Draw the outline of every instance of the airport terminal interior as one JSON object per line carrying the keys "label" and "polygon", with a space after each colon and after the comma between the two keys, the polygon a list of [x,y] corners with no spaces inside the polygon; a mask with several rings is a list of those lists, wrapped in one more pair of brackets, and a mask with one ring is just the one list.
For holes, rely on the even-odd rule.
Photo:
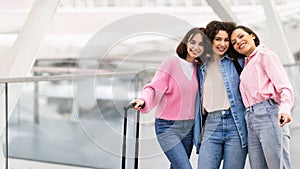
{"label": "airport terminal interior", "polygon": [[[212,20],[229,21],[248,26],[257,32],[262,42],[278,54],[291,81],[295,92],[295,103],[292,113],[293,120],[289,125],[291,133],[291,157],[294,168],[300,165],[300,114],[300,90],[299,86],[300,72],[300,1],[296,0],[20,0],[0,0],[0,97],[1,109],[0,123],[2,136],[0,150],[0,168],[11,169],[116,169],[121,167],[123,140],[124,107],[133,99],[139,97],[142,87],[151,80],[156,69],[164,58],[175,55],[175,49],[186,32],[194,26],[203,27]],[[169,164],[157,142],[154,130],[154,110],[140,115],[138,165],[139,169],[168,169]],[[129,108],[127,117],[126,164],[127,168],[134,168],[137,123],[136,112]],[[193,168],[197,168],[197,154],[193,151],[191,161]],[[245,168],[250,169],[248,160]]]}

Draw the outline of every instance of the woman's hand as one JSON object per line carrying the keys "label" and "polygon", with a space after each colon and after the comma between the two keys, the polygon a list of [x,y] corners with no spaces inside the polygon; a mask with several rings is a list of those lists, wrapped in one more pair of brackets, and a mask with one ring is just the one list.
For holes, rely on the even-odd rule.
{"label": "woman's hand", "polygon": [[138,99],[134,100],[132,100],[131,103],[132,104],[134,105],[134,109],[136,110],[140,110],[144,107],[145,103],[144,100]]}
{"label": "woman's hand", "polygon": [[[283,126],[291,121],[291,117],[290,114],[282,112],[280,113],[278,113],[278,122],[280,122],[280,127],[284,127]],[[281,120],[282,118],[282,122]]]}

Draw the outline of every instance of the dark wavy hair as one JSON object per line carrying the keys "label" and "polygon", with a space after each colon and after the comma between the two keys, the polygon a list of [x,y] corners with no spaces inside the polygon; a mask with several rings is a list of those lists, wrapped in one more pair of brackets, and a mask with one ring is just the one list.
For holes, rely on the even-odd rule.
{"label": "dark wavy hair", "polygon": [[201,34],[203,43],[204,43],[204,50],[202,54],[197,58],[198,64],[202,64],[203,62],[203,58],[204,60],[211,49],[211,45],[210,42],[205,33],[205,28],[201,27],[195,27],[188,31],[187,33],[177,47],[176,52],[179,57],[183,59],[186,59],[188,53],[187,50],[187,44],[189,39],[195,35],[199,33]]}
{"label": "dark wavy hair", "polygon": [[235,58],[246,57],[246,56],[237,52],[233,47],[231,40],[231,35],[233,31],[237,29],[241,29],[248,33],[249,35],[251,34],[255,36],[254,42],[257,47],[260,43],[260,40],[256,33],[251,29],[248,27],[241,25],[237,25],[239,26],[235,26],[234,29],[232,29],[230,36],[230,42],[229,55],[233,58]]}
{"label": "dark wavy hair", "polygon": [[[214,21],[209,22],[206,26],[206,34],[208,38],[209,38],[211,43],[213,43],[213,41],[218,33],[222,30],[227,32],[229,37],[230,38],[232,31],[235,27],[237,25],[233,22],[226,22],[214,20]],[[229,49],[230,49],[231,45],[229,45],[229,48],[226,52],[227,53],[229,53]]]}

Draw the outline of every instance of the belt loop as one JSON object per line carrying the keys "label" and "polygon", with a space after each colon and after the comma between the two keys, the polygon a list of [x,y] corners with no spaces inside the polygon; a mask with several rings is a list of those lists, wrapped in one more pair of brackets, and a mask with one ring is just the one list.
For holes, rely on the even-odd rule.
{"label": "belt loop", "polygon": [[268,101],[270,105],[274,105],[274,103],[273,99],[268,99]]}
{"label": "belt loop", "polygon": [[223,113],[220,114],[224,115],[226,112],[226,110],[222,110],[221,112]]}
{"label": "belt loop", "polygon": [[250,106],[246,108],[246,112],[252,112],[253,110],[253,106]]}

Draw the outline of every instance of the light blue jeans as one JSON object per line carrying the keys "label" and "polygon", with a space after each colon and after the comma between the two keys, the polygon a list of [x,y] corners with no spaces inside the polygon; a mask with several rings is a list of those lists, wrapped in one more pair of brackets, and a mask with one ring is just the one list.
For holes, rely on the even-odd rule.
{"label": "light blue jeans", "polygon": [[[246,115],[245,117],[247,125],[248,131],[248,143],[249,159],[251,168],[256,169],[280,169],[280,146],[283,145],[283,163],[284,169],[291,169],[291,164],[289,152],[289,147],[290,135],[288,126],[286,124],[282,129],[279,125],[279,122],[277,121],[277,117],[279,109],[277,104],[272,100],[267,100],[256,104],[246,109]],[[281,129],[284,135],[283,139],[283,143],[281,143]]]}
{"label": "light blue jeans", "polygon": [[203,127],[203,137],[200,148],[198,160],[198,169],[219,169],[221,162],[223,158],[223,169],[244,169],[247,152],[247,147],[243,148],[242,147],[240,138],[230,110],[221,111],[211,112],[208,113],[207,118]]}
{"label": "light blue jeans", "polygon": [[192,169],[192,167],[189,160],[192,150],[193,144],[193,130],[194,120],[172,120],[156,119],[155,122],[155,129],[158,141],[162,149],[170,162],[170,169]]}

